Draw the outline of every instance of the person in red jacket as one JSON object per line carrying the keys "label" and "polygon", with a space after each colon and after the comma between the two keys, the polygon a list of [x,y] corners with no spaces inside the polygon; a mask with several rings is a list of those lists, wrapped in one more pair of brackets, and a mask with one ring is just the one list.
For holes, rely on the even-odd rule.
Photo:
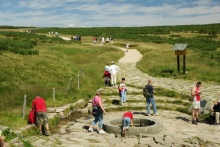
{"label": "person in red jacket", "polygon": [[128,129],[131,124],[131,127],[133,127],[133,115],[131,111],[127,111],[129,112],[125,112],[123,116],[122,123],[122,133],[124,136],[127,129]]}
{"label": "person in red jacket", "polygon": [[46,105],[46,103],[43,97],[42,99],[39,95],[40,94],[37,94],[35,99],[33,100],[32,105],[32,111],[33,109],[36,113],[36,117],[37,125],[39,128],[40,134],[42,134],[42,125],[44,125],[46,129],[45,134],[46,136],[50,136],[51,135],[49,130],[48,119]]}

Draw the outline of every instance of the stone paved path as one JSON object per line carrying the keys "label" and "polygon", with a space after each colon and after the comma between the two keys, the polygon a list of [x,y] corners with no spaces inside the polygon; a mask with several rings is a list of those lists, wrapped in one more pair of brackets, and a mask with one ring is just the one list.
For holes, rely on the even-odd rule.
{"label": "stone paved path", "polygon": [[[177,147],[181,146],[198,147],[202,146],[215,147],[220,146],[220,126],[211,126],[205,123],[200,123],[197,125],[193,125],[189,122],[190,116],[186,114],[174,111],[164,110],[159,110],[159,116],[144,116],[145,110],[138,111],[134,109],[132,111],[140,113],[135,114],[135,118],[144,118],[153,120],[157,119],[163,121],[164,129],[158,134],[154,135],[150,135],[130,136],[122,137],[118,134],[109,134],[107,133],[102,135],[95,132],[89,133],[87,130],[93,119],[91,115],[79,119],[75,122],[69,122],[58,129],[56,133],[49,137],[41,136],[33,136],[27,139],[35,146],[40,147],[50,146],[54,147],[58,146],[63,147],[91,147],[95,146],[102,147],[110,147],[114,146],[121,147],[145,147],[149,146],[153,147],[162,146],[170,146]],[[127,87],[129,92],[127,97],[129,102],[124,106],[110,103],[114,100],[118,100],[119,98],[117,94],[117,88],[104,87],[100,88],[106,95],[103,96],[104,105],[106,109],[123,108],[128,108],[131,110],[137,106],[146,107],[145,101],[141,93],[142,89],[137,87],[143,87],[149,79],[153,79],[155,87],[161,87],[188,94],[190,87],[195,85],[196,81],[191,81],[175,79],[159,78],[150,76],[142,72],[136,68],[136,64],[142,57],[138,51],[131,48],[119,62],[120,70],[118,76],[118,80],[125,76],[127,84],[132,85],[132,87]],[[220,95],[220,85],[215,83],[203,83],[202,90],[204,94],[203,97],[215,97]],[[104,122],[109,119],[122,118],[123,112],[108,112],[104,117]],[[174,98],[170,98],[158,96],[156,100],[165,100],[170,102],[170,107],[174,107],[170,101],[177,100]],[[83,113],[92,108],[90,103],[87,108],[81,111]],[[183,100],[182,101],[187,103],[189,101]],[[181,108],[181,105],[174,105]],[[158,103],[158,105],[163,105],[163,103]],[[125,49],[121,48],[123,51],[127,51]]]}

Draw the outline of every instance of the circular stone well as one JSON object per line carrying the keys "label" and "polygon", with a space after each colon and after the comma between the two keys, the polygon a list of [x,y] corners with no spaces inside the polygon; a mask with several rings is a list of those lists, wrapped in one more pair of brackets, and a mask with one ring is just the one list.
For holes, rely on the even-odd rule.
{"label": "circular stone well", "polygon": [[[149,134],[156,134],[160,132],[163,128],[163,124],[157,120],[153,120],[137,118],[134,118],[133,121],[134,127],[130,127],[126,132],[126,135],[132,135]],[[106,132],[115,134],[119,134],[121,133],[122,123],[122,119],[112,119],[110,120],[106,120],[103,127]]]}

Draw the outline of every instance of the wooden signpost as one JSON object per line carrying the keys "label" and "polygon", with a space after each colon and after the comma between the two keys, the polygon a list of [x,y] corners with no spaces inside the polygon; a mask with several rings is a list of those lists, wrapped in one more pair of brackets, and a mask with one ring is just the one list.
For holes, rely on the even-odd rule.
{"label": "wooden signpost", "polygon": [[186,71],[186,50],[187,44],[175,44],[173,47],[174,52],[175,50],[175,55],[177,55],[177,69],[180,73],[180,55],[183,55],[183,73],[187,72]]}

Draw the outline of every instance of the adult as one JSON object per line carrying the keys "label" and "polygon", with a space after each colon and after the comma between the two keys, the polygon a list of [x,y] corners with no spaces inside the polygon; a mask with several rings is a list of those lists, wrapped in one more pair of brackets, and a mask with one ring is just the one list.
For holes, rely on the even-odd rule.
{"label": "adult", "polygon": [[123,105],[123,103],[126,103],[126,93],[127,91],[125,82],[125,78],[122,78],[122,82],[120,83],[118,88],[119,90],[119,94],[121,98],[121,105]]}
{"label": "adult", "polygon": [[111,75],[109,71],[109,63],[107,63],[104,68],[105,70],[103,77],[104,79],[104,85],[106,86],[110,86]]}
{"label": "adult", "polygon": [[112,60],[110,67],[109,66],[109,71],[111,74],[111,83],[113,87],[116,85],[117,77],[117,72],[119,71],[119,67],[113,63],[115,62],[113,61]]}
{"label": "adult", "polygon": [[199,115],[200,103],[201,95],[200,97],[201,93],[200,88],[202,84],[200,81],[195,84],[197,85],[193,87],[191,93],[191,95],[193,100],[192,105],[192,124],[198,125],[197,124],[199,121]]}
{"label": "adult", "polygon": [[99,134],[103,134],[106,132],[102,129],[103,127],[103,114],[105,114],[105,110],[103,105],[102,102],[101,97],[102,93],[101,91],[97,91],[96,94],[96,96],[92,99],[92,103],[93,107],[98,107],[96,108],[100,109],[100,114],[99,112],[96,116],[95,114],[95,118],[92,123],[89,129],[88,130],[89,132],[93,132],[94,130],[94,126],[98,121],[99,123],[99,128],[98,132]]}
{"label": "adult", "polygon": [[126,131],[130,126],[133,127],[133,115],[131,111],[127,111],[129,112],[125,112],[122,119],[122,134],[125,135]]}
{"label": "adult", "polygon": [[105,38],[103,36],[101,40],[101,45],[104,45]]}
{"label": "adult", "polygon": [[106,86],[110,86],[110,84],[111,74],[107,71],[105,71],[103,76],[104,80],[104,85]]}
{"label": "adult", "polygon": [[113,37],[110,37],[110,45],[113,45]]}
{"label": "adult", "polygon": [[109,42],[109,37],[106,37],[106,43],[108,46]]}
{"label": "adult", "polygon": [[129,42],[126,43],[127,52],[128,52],[129,46]]}
{"label": "adult", "polygon": [[151,80],[149,80],[147,86],[146,84],[145,88],[148,92],[150,94],[146,96],[147,108],[147,116],[151,115],[150,112],[150,104],[152,104],[153,110],[153,115],[158,115],[156,107],[156,105],[154,97],[154,90],[153,85],[152,87],[153,81]]}
{"label": "adult", "polygon": [[107,63],[104,68],[106,69],[104,70],[109,72],[109,67],[110,69],[109,63]]}
{"label": "adult", "polygon": [[32,105],[32,111],[33,109],[36,113],[36,117],[37,125],[39,129],[40,134],[44,134],[42,132],[42,125],[44,125],[46,129],[45,134],[46,136],[50,136],[51,135],[50,133],[48,121],[47,111],[46,107],[46,103],[43,97],[42,99],[39,95],[40,94],[37,94],[35,99],[33,100]]}
{"label": "adult", "polygon": [[216,101],[214,101],[214,105],[212,110],[213,114],[215,117],[215,124],[218,125],[219,125],[220,111],[220,102]]}

